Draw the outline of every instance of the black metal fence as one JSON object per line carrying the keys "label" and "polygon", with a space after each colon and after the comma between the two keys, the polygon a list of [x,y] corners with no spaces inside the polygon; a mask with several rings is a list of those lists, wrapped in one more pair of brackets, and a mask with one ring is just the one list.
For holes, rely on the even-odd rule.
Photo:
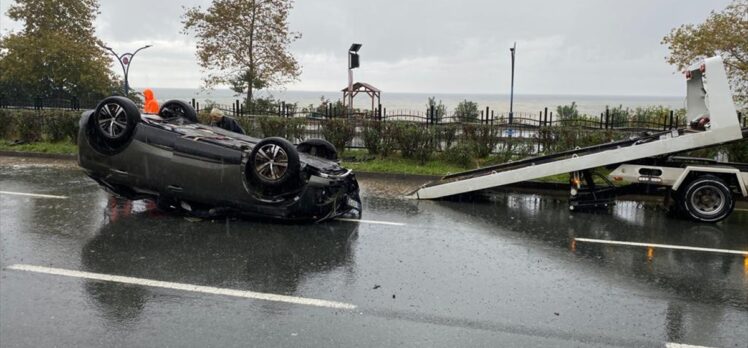
{"label": "black metal fence", "polygon": [[[356,132],[348,147],[357,148],[365,147],[363,132],[371,122],[401,122],[437,128],[437,148],[444,148],[444,144],[450,142],[447,138],[452,137],[458,140],[465,135],[465,127],[471,125],[489,125],[494,139],[497,143],[496,150],[501,150],[502,146],[511,146],[519,142],[531,145],[535,152],[547,151],[552,145],[547,140],[559,137],[551,134],[562,129],[576,129],[578,139],[588,134],[616,132],[618,136],[645,131],[660,131],[688,126],[685,117],[673,111],[642,117],[634,117],[617,113],[607,109],[598,116],[558,117],[547,107],[535,113],[525,112],[515,112],[510,119],[508,112],[498,112],[487,107],[471,114],[448,113],[440,112],[434,107],[422,111],[408,110],[388,110],[380,105],[373,111],[348,110],[331,103],[315,108],[299,108],[294,104],[282,102],[257,109],[247,108],[238,100],[231,104],[212,104],[202,106],[193,98],[190,102],[199,113],[205,114],[208,108],[218,108],[238,120],[252,135],[262,136],[261,117],[278,117],[303,121],[302,130],[292,141],[301,141],[311,138],[323,138],[324,122],[331,119],[347,119]],[[76,98],[37,98],[25,100],[5,100],[0,94],[0,109],[53,110],[81,110],[94,108],[97,101],[83,101]],[[738,116],[743,127],[748,127],[748,118],[739,113]],[[456,128],[453,135],[442,133],[450,128]]]}

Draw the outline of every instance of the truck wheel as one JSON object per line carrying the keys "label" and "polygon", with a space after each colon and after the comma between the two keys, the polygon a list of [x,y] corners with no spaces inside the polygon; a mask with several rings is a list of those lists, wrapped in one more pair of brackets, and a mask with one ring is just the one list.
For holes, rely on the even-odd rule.
{"label": "truck wheel", "polygon": [[732,213],[735,203],[730,189],[727,185],[724,180],[712,175],[704,175],[699,177],[687,185],[683,192],[680,204],[691,219],[702,222],[717,222],[726,218]]}
{"label": "truck wheel", "polygon": [[137,124],[140,120],[140,113],[135,103],[126,98],[118,96],[113,96],[104,99],[98,104],[92,117],[92,124],[95,133],[109,145],[119,145],[127,141],[132,134]]}
{"label": "truck wheel", "polygon": [[329,142],[325,140],[321,139],[311,139],[301,143],[297,145],[297,149],[299,152],[322,158],[333,161],[338,161],[338,156],[336,148]]}
{"label": "truck wheel", "polygon": [[159,116],[166,119],[180,117],[192,123],[198,123],[197,113],[190,105],[180,100],[169,100],[162,105],[159,111]]}
{"label": "truck wheel", "polygon": [[294,184],[300,177],[300,162],[299,155],[295,147],[288,141],[282,138],[272,137],[263,140],[256,144],[249,155],[246,171],[247,178],[254,184],[262,188],[271,188],[290,187],[287,185]]}

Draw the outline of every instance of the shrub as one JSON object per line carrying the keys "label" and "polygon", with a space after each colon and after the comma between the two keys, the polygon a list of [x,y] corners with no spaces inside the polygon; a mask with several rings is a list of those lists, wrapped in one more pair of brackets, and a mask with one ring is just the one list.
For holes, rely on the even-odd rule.
{"label": "shrub", "polygon": [[610,124],[614,127],[625,127],[628,123],[629,118],[630,114],[630,110],[627,108],[624,109],[622,105],[618,105],[620,106],[609,109],[609,120]]}
{"label": "shrub", "polygon": [[648,107],[638,107],[631,112],[631,121],[635,127],[657,127],[669,123],[670,109],[662,106],[650,106]]}
{"label": "shrub", "polygon": [[250,117],[242,116],[236,118],[236,120],[247,135],[261,137],[261,134],[257,134],[260,133],[256,131],[255,126],[254,118]]}
{"label": "shrub", "polygon": [[382,123],[375,121],[370,121],[365,123],[363,128],[362,135],[364,145],[368,151],[369,154],[376,155],[380,153],[381,146],[382,140]]}
{"label": "shrub", "polygon": [[477,103],[475,102],[464,100],[458,104],[455,110],[454,115],[457,120],[461,122],[476,122],[478,119],[480,112],[479,112]]}
{"label": "shrub", "polygon": [[439,148],[443,151],[450,148],[456,141],[457,135],[457,125],[444,125],[437,128],[438,136],[438,144]]}
{"label": "shrub", "polygon": [[16,136],[21,140],[27,142],[36,142],[42,138],[43,125],[41,116],[33,111],[20,111],[15,114],[14,121]]}
{"label": "shrub", "polygon": [[67,140],[76,143],[78,134],[80,115],[74,111],[50,111],[39,114],[43,119],[43,134],[46,141],[56,142]]}
{"label": "shrub", "polygon": [[429,159],[434,150],[434,132],[432,128],[417,124],[409,123],[402,123],[398,125],[398,132],[397,137],[399,147],[404,158],[415,159],[423,163]]}
{"label": "shrub", "polygon": [[399,130],[398,123],[392,122],[388,122],[386,123],[381,123],[380,127],[381,127],[380,135],[379,150],[380,154],[384,157],[388,156],[397,149],[398,143],[398,138]]}
{"label": "shrub", "polygon": [[564,120],[575,119],[579,117],[579,114],[576,103],[574,101],[569,105],[557,106],[557,119],[562,121]]}
{"label": "shrub", "polygon": [[305,118],[287,118],[286,121],[285,137],[292,141],[299,141],[303,140],[306,131],[306,127],[307,123]]}
{"label": "shrub", "polygon": [[501,128],[490,125],[479,125],[475,140],[478,147],[476,150],[479,157],[486,157],[490,155],[496,147],[499,141],[499,137],[501,133]]}
{"label": "shrub", "polygon": [[499,127],[490,125],[472,124],[465,124],[463,127],[463,131],[464,139],[475,146],[476,155],[481,158],[484,158],[488,156],[492,153],[499,141],[499,136],[501,131]]}
{"label": "shrub", "polygon": [[353,124],[345,119],[338,118],[326,120],[322,123],[322,134],[325,139],[334,145],[340,155],[344,152],[346,144],[350,142],[355,137],[355,128]]}
{"label": "shrub", "polygon": [[9,138],[12,136],[14,121],[14,117],[12,113],[8,110],[0,110],[0,138],[5,139]]}
{"label": "shrub", "polygon": [[257,120],[259,123],[261,133],[263,137],[283,137],[293,142],[302,140],[306,129],[306,118],[288,118],[273,116],[269,116],[267,117],[258,117]]}
{"label": "shrub", "polygon": [[263,137],[285,137],[285,130],[286,126],[283,118],[274,116],[268,116],[266,117],[258,117],[259,124],[261,132]]}
{"label": "shrub", "polygon": [[460,142],[454,146],[446,149],[441,153],[441,157],[444,161],[458,165],[467,168],[473,164],[473,160],[475,152],[475,147],[471,144],[467,142]]}

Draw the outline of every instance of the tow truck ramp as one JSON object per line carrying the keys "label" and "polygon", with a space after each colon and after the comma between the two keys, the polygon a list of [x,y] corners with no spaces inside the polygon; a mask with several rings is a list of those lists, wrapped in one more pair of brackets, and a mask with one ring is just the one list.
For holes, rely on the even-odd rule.
{"label": "tow truck ramp", "polygon": [[705,60],[702,65],[687,72],[687,120],[704,120],[702,129],[675,129],[670,131],[646,135],[631,139],[604,144],[482,168],[445,176],[439,180],[426,184],[407,195],[411,199],[437,199],[565,173],[575,173],[599,167],[630,162],[646,158],[662,156],[726,143],[743,139],[743,135],[721,57],[713,57]]}

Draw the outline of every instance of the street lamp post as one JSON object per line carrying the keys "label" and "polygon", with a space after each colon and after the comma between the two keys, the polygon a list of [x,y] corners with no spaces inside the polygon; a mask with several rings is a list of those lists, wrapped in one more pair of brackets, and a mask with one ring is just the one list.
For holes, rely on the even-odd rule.
{"label": "street lamp post", "polygon": [[352,70],[360,66],[360,62],[358,52],[363,44],[353,43],[349,49],[348,54],[348,99],[349,113],[352,113],[353,109],[353,98],[352,93],[353,75]]}
{"label": "street lamp post", "polygon": [[109,51],[116,57],[122,68],[124,76],[124,95],[127,96],[129,95],[129,83],[128,79],[129,69],[133,59],[136,54],[140,51],[147,48],[152,47],[151,45],[146,45],[139,48],[132,53],[126,53],[119,55],[111,48],[107,46],[101,46]]}
{"label": "street lamp post", "polygon": [[511,83],[510,100],[509,123],[510,124],[512,124],[513,120],[513,105],[514,83],[515,61],[516,45],[516,41],[511,49],[510,47],[511,57]]}

